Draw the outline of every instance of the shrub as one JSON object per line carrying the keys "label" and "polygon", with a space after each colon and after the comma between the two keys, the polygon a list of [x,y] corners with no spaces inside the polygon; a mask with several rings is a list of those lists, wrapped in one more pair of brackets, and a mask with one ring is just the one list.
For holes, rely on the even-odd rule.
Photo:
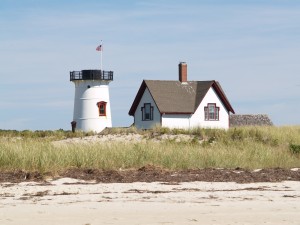
{"label": "shrub", "polygon": [[294,154],[299,154],[300,152],[300,145],[292,144],[290,144],[289,147],[290,151]]}

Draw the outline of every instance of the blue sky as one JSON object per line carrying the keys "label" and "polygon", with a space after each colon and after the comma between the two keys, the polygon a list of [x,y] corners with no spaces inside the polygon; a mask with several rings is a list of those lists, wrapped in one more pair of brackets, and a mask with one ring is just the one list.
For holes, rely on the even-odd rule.
{"label": "blue sky", "polygon": [[219,80],[237,114],[254,114],[259,113],[268,114],[276,125],[300,125],[300,1],[286,0],[226,0],[185,0],[129,0],[125,1],[117,0],[48,0],[0,0],[0,129],[34,130],[57,129],[70,129],[73,111],[74,86],[69,80],[69,71],[87,69],[98,69],[100,65],[100,54],[95,49],[103,39],[103,69],[114,71],[114,80],[110,85],[110,92],[113,126],[130,126],[134,119],[127,115],[137,91],[143,79],[178,80],[178,62],[185,61],[188,65],[188,80]]}

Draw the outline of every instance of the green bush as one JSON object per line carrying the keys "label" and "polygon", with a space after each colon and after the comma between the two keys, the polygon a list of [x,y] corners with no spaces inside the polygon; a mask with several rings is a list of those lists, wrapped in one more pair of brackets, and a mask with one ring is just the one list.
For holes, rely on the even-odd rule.
{"label": "green bush", "polygon": [[290,144],[289,147],[290,151],[294,154],[299,154],[300,152],[300,145],[292,144]]}

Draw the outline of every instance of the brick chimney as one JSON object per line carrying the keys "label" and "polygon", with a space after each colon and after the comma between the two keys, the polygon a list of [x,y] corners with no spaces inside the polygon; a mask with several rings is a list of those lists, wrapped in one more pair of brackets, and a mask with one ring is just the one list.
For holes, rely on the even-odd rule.
{"label": "brick chimney", "polygon": [[187,81],[187,64],[184,62],[180,62],[179,65],[179,81],[182,83],[186,83]]}

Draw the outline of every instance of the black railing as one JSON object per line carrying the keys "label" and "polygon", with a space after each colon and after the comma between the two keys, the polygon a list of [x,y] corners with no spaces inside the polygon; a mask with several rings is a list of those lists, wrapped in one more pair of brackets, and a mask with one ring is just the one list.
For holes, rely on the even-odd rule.
{"label": "black railing", "polygon": [[79,80],[103,80],[112,81],[113,79],[113,71],[92,70],[91,70],[84,70],[80,71],[71,71],[70,74],[70,81]]}

